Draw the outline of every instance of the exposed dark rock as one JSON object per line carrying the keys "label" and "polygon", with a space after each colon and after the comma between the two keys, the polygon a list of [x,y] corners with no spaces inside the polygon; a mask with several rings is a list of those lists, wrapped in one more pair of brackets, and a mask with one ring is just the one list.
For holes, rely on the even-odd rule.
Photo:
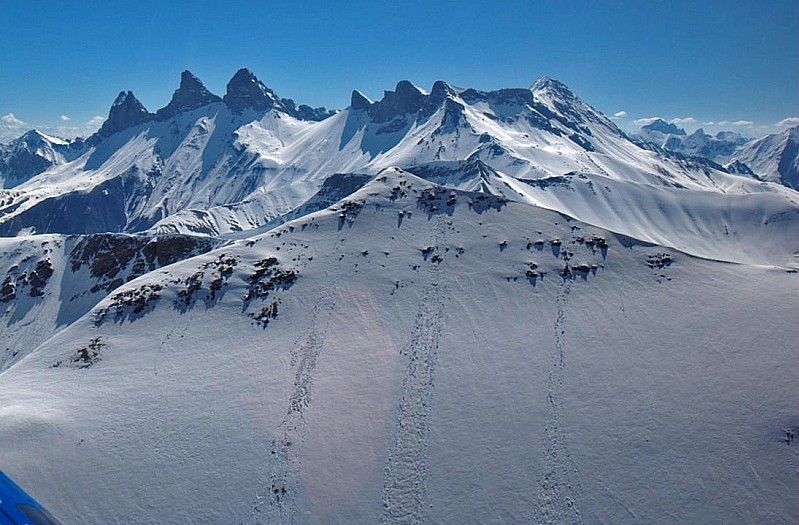
{"label": "exposed dark rock", "polygon": [[116,133],[147,122],[154,119],[155,115],[147,111],[141,102],[135,97],[131,91],[121,91],[117,97],[109,111],[109,116],[97,133],[98,137],[108,137]]}
{"label": "exposed dark rock", "polygon": [[368,110],[372,103],[368,98],[357,90],[353,90],[351,97],[351,101],[350,105],[353,110]]}
{"label": "exposed dark rock", "polygon": [[313,108],[307,105],[296,105],[292,99],[280,99],[276,93],[265,85],[248,69],[242,67],[227,84],[227,92],[223,100],[233,112],[240,113],[249,108],[259,112],[275,109],[281,112],[301,120],[320,121],[336,113],[323,107]]}
{"label": "exposed dark rock", "polygon": [[759,177],[744,163],[738,160],[735,160],[725,166],[725,170],[729,173],[753,177],[754,178],[759,179]]}
{"label": "exposed dark rock", "polygon": [[275,92],[267,87],[247,68],[242,68],[236,72],[227,85],[227,92],[223,99],[225,103],[235,112],[241,112],[245,109],[249,108],[259,111],[265,111],[273,108],[279,100]]}
{"label": "exposed dark rock", "polygon": [[164,120],[170,118],[182,112],[199,108],[212,103],[221,102],[222,99],[208,90],[197,77],[187,70],[181,74],[181,79],[179,88],[175,91],[169,104],[163,108],[159,109],[156,114],[159,120]]}
{"label": "exposed dark rock", "polygon": [[327,109],[323,107],[312,108],[311,106],[302,104],[296,107],[294,100],[282,98],[275,108],[300,120],[313,121],[321,121],[335,114],[337,111]]}
{"label": "exposed dark rock", "polygon": [[89,273],[97,282],[91,291],[95,292],[102,290],[111,291],[124,283],[123,278],[128,281],[155,269],[211,250],[215,245],[213,240],[201,237],[178,235],[170,235],[151,238],[147,237],[109,234],[98,234],[83,237],[70,254],[71,271],[76,272],[88,265]]}
{"label": "exposed dark rock", "polygon": [[384,122],[390,120],[399,115],[409,114],[418,112],[426,100],[427,96],[411,83],[404,80],[398,83],[394,91],[385,91],[383,99],[372,104],[368,109],[370,117],[376,122]]}

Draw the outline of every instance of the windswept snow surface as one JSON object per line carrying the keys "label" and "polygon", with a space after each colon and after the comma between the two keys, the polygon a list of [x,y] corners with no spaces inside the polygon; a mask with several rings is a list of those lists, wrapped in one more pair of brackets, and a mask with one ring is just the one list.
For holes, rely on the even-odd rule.
{"label": "windswept snow surface", "polygon": [[[531,191],[515,198],[446,188],[392,168],[329,208],[294,219],[274,229],[141,276],[116,289],[84,316],[0,373],[0,467],[69,524],[298,523],[617,523],[794,523],[799,519],[797,441],[786,441],[786,431],[799,427],[796,394],[799,388],[797,275],[784,266],[788,249],[771,238],[726,261],[698,257],[653,243],[671,227],[665,224],[644,240],[611,232],[530,203],[533,197],[554,208],[562,190]],[[592,180],[600,199],[634,194],[596,176],[572,184],[579,204]],[[681,206],[655,192],[647,202],[669,215]],[[766,198],[751,206],[749,228],[776,204]],[[707,241],[716,254],[728,249],[720,233]],[[697,229],[710,228],[699,219],[686,223]],[[333,126],[342,113],[318,124]]]}

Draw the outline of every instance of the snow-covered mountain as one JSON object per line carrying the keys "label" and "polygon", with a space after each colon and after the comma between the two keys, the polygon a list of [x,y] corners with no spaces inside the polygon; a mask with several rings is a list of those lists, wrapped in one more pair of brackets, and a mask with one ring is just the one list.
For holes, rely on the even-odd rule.
{"label": "snow-covered mountain", "polygon": [[690,156],[704,158],[720,164],[727,164],[736,150],[750,140],[737,133],[729,131],[720,131],[714,136],[705,133],[703,129],[699,129],[689,135],[681,128],[672,123],[668,123],[661,119],[656,119],[640,128],[634,135],[635,140],[651,143],[665,150]]}
{"label": "snow-covered mountain", "polygon": [[66,327],[87,312],[111,292],[129,281],[156,269],[210,250],[219,244],[217,240],[195,236],[167,235],[152,237],[117,234],[92,234],[85,236],[45,235],[0,239],[0,353],[0,372],[6,369],[60,329]]}
{"label": "snow-covered mountain", "polygon": [[[351,106],[334,114],[281,99],[245,69],[234,75],[222,100],[208,92],[196,78],[186,71],[171,103],[154,114],[147,111],[130,91],[119,94],[101,130],[87,141],[89,149],[77,159],[55,167],[3,193],[0,202],[0,232],[7,236],[23,232],[54,233],[85,233],[101,231],[177,231],[185,233],[223,233],[258,228],[297,208],[318,192],[329,176],[346,173],[374,174],[389,166],[424,169],[442,163],[467,164],[478,161],[519,187],[519,198],[527,198],[532,186],[515,182],[575,175],[652,187],[690,190],[718,194],[779,194],[782,190],[749,177],[732,175],[717,165],[639,147],[604,116],[575,96],[565,85],[550,79],[541,79],[530,89],[508,89],[490,92],[456,88],[438,81],[428,94],[405,80],[375,103],[354,91]],[[472,188],[481,181],[459,174],[457,187]],[[795,203],[795,193],[775,199]]]}
{"label": "snow-covered mountain", "polygon": [[777,134],[769,135],[761,139],[749,142],[740,148],[732,157],[733,161],[742,163],[746,165],[763,180],[779,183],[794,189],[799,189],[799,125]]}
{"label": "snow-covered mountain", "polygon": [[42,133],[36,130],[31,130],[6,145],[0,144],[0,188],[10,188],[18,185],[56,165],[62,165],[79,157],[87,149],[82,139],[65,140]]}
{"label": "snow-covered mountain", "polygon": [[797,426],[796,274],[771,267],[702,259],[598,228],[546,209],[483,192],[468,192],[440,186],[390,168],[334,206],[130,281],[0,375],[0,456],[3,467],[68,523],[264,523],[731,523],[793,522],[796,518],[796,444],[784,432]]}
{"label": "snow-covered mountain", "polygon": [[[120,92],[99,132],[75,144],[34,133],[1,159],[33,158],[0,193],[0,467],[69,524],[286,523],[793,523],[799,518],[796,493],[799,366],[796,358],[799,258],[799,194],[783,179],[765,177],[743,158],[727,165],[632,139],[561,83],[545,77],[528,89],[481,91],[436,82],[428,92],[404,80],[374,103],[357,90],[341,112],[297,105],[242,68],[219,97],[186,71],[168,106],[151,113],[130,91]],[[790,147],[774,139],[758,153],[779,159]],[[678,135],[658,124],[650,131]]]}

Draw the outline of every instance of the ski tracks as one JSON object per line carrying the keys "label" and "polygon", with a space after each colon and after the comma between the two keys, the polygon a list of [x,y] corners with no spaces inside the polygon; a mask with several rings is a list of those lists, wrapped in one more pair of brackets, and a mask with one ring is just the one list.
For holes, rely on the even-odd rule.
{"label": "ski tracks", "polygon": [[571,459],[566,442],[566,437],[562,422],[560,400],[565,378],[565,310],[571,287],[571,281],[565,278],[556,297],[557,312],[555,323],[555,343],[553,355],[553,368],[549,375],[547,399],[548,418],[545,429],[545,457],[538,496],[535,522],[542,525],[555,524],[567,524],[577,525],[583,523],[582,515],[577,505],[581,491],[578,471]]}
{"label": "ski tracks", "polygon": [[[427,455],[430,423],[430,411],[433,400],[435,371],[445,309],[446,291],[440,279],[443,271],[439,263],[431,263],[429,270],[429,282],[423,292],[409,342],[402,354],[408,356],[408,364],[396,420],[392,446],[388,455],[384,476],[382,525],[416,524],[423,522],[423,511],[426,500]],[[439,216],[434,219],[430,244],[439,252],[443,253],[441,247],[445,241],[445,219]]]}
{"label": "ski tracks", "polygon": [[[301,461],[298,455],[300,446],[304,443],[307,432],[304,416],[305,409],[310,405],[314,372],[325,341],[325,337],[330,320],[330,313],[335,309],[339,288],[337,284],[330,284],[323,287],[315,304],[309,328],[295,343],[291,355],[291,367],[295,369],[294,380],[285,416],[273,439],[269,453],[269,479],[263,493],[256,494],[248,523],[253,525],[296,524],[299,505],[299,470]],[[325,282],[330,282],[330,270],[325,274]]]}

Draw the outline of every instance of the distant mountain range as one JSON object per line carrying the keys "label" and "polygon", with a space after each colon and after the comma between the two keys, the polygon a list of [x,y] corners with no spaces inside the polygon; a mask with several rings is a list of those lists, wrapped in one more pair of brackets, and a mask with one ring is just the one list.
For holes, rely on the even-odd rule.
{"label": "distant mountain range", "polygon": [[[746,140],[730,133],[711,137],[699,131],[691,135],[662,121],[652,122],[634,142],[601,113],[579,99],[563,84],[545,77],[528,89],[508,89],[486,92],[436,82],[429,93],[404,80],[375,103],[354,90],[350,107],[337,112],[301,105],[279,96],[244,68],[233,76],[223,98],[209,92],[196,77],[186,70],[170,102],[153,114],[129,91],[119,93],[100,131],[84,140],[65,141],[32,130],[0,151],[0,175],[5,189],[0,198],[0,233],[6,236],[26,232],[49,233],[136,232],[150,229],[180,233],[217,233],[261,227],[301,205],[318,191],[329,176],[341,173],[373,174],[391,165],[432,174],[458,187],[473,189],[482,185],[494,192],[505,191],[506,184],[472,176],[474,163],[484,165],[483,173],[495,173],[494,181],[508,176],[523,197],[548,180],[576,175],[714,192],[740,186],[744,192],[758,191],[760,179],[792,186],[791,166],[796,166],[796,140],[769,138],[770,147],[745,148]],[[735,161],[726,168],[716,162]]]}
{"label": "distant mountain range", "polygon": [[633,137],[637,142],[652,144],[661,149],[686,155],[705,158],[724,165],[728,172],[751,176],[767,181],[779,183],[795,189],[799,189],[799,180],[796,167],[799,160],[799,140],[799,127],[795,127],[758,139],[750,139],[732,131],[722,131],[712,136],[699,129],[689,135],[682,129],[661,119],[657,119],[642,127]]}
{"label": "distant mountain range", "polygon": [[428,91],[403,80],[376,102],[354,90],[349,107],[336,112],[283,99],[244,68],[229,81],[224,97],[211,93],[187,70],[168,105],[151,112],[129,90],[119,93],[103,126],[90,137],[69,141],[32,130],[0,150],[0,467],[67,523],[100,524],[457,523],[796,523],[799,519],[796,492],[799,372],[798,339],[799,195],[796,189],[797,128],[751,142],[734,134],[691,134],[660,120],[631,137],[561,83],[544,77],[530,87],[483,91],[436,82]]}

